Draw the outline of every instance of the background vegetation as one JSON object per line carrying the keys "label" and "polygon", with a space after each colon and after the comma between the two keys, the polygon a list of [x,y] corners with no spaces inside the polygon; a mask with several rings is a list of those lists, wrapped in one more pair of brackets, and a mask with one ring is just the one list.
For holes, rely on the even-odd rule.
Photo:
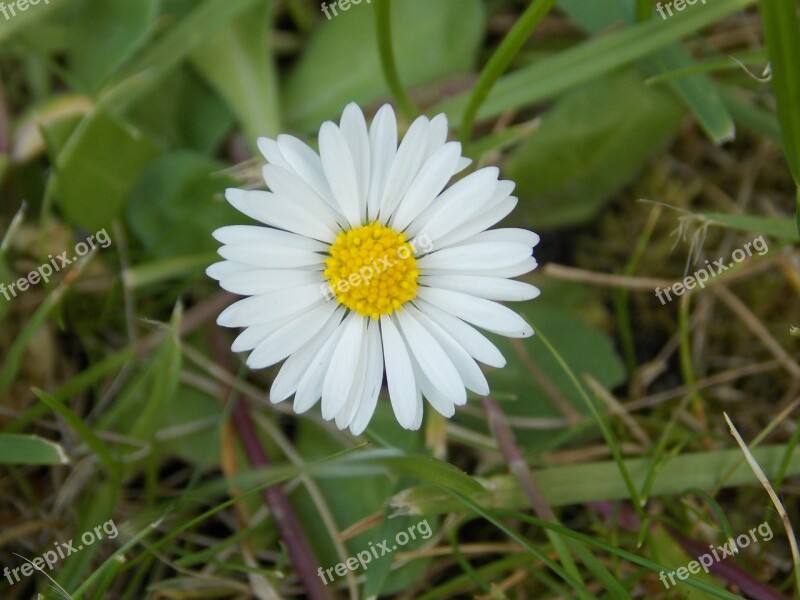
{"label": "background vegetation", "polygon": [[[663,20],[647,0],[377,0],[352,6],[329,21],[313,0],[51,0],[0,20],[0,281],[8,284],[104,227],[114,242],[9,301],[0,297],[0,566],[12,568],[113,518],[121,535],[86,547],[48,572],[11,586],[0,579],[1,598],[133,599],[346,597],[447,598],[789,598],[798,594],[797,564],[781,517],[797,523],[800,364],[791,328],[800,292],[795,213],[800,166],[800,48],[796,0],[706,0]],[[528,278],[544,290],[540,298],[518,307],[538,333],[527,341],[496,340],[509,364],[489,374],[492,400],[473,399],[448,422],[427,411],[421,432],[401,431],[385,398],[361,440],[337,431],[314,411],[300,417],[266,399],[275,369],[248,373],[213,319],[232,300],[202,273],[215,256],[214,227],[247,221],[221,201],[223,188],[256,184],[262,162],[254,148],[256,136],[291,132],[311,140],[323,120],[336,118],[349,100],[372,112],[386,100],[400,108],[404,128],[416,113],[448,113],[452,133],[478,165],[497,164],[516,183],[520,203],[507,222],[543,234],[535,255],[543,266]],[[766,521],[776,536],[667,591],[657,576]],[[745,260],[708,285],[663,306],[653,293],[760,235],[765,235],[770,252]],[[424,519],[435,533],[325,587],[315,574]],[[730,417],[784,505],[772,502],[722,415]]]}

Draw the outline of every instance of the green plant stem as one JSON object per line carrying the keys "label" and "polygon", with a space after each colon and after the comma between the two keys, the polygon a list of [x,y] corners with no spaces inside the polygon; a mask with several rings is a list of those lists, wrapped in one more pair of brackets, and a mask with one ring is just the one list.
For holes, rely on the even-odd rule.
{"label": "green plant stem", "polygon": [[538,0],[529,6],[517,21],[490,58],[480,75],[469,98],[462,118],[460,136],[463,144],[469,142],[477,113],[494,85],[516,56],[535,28],[543,19],[554,5],[556,0]]}
{"label": "green plant stem", "polygon": [[391,12],[391,0],[377,0],[375,6],[376,27],[377,41],[382,70],[388,86],[398,108],[407,119],[411,120],[417,116],[419,112],[401,82],[395,58],[392,41]]}
{"label": "green plant stem", "polygon": [[[636,364],[635,345],[630,316],[630,294],[628,290],[623,288],[617,288],[612,291],[612,297],[616,314],[620,337],[627,369],[630,375],[635,370]],[[662,209],[656,204],[651,211],[643,231],[623,272],[624,276],[633,276],[636,269],[648,245]]]}
{"label": "green plant stem", "polygon": [[679,306],[679,325],[680,343],[679,350],[680,366],[683,378],[693,405],[695,416],[701,423],[705,424],[706,420],[702,398],[697,389],[697,382],[692,363],[690,340],[690,320],[689,311],[690,295],[686,295],[681,298]]}

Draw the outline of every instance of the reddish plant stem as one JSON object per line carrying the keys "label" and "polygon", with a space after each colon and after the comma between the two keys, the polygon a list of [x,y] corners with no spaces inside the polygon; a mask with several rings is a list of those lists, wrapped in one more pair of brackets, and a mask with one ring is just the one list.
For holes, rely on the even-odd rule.
{"label": "reddish plant stem", "polygon": [[[312,600],[331,600],[331,596],[317,573],[318,563],[307,539],[282,487],[272,486],[261,491],[261,495],[272,514],[282,539],[286,545],[290,560],[298,577],[302,583],[308,597]],[[272,463],[261,443],[246,403],[238,398],[231,388],[225,384],[221,397],[233,403],[231,417],[250,464],[255,467],[269,467]],[[210,334],[212,349],[216,362],[233,372],[227,344],[219,328],[213,327]]]}
{"label": "reddish plant stem", "polygon": [[556,522],[556,517],[544,498],[530,471],[523,455],[516,443],[513,433],[507,422],[503,413],[496,401],[490,398],[484,398],[482,402],[488,417],[489,427],[497,442],[498,446],[512,473],[518,481],[521,487],[527,496],[536,515],[543,520]]}

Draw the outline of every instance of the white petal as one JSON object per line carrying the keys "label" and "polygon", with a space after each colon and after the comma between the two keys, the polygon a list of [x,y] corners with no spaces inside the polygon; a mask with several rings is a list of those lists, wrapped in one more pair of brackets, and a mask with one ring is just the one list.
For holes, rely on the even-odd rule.
{"label": "white petal", "polygon": [[304,309],[309,309],[315,304],[325,300],[318,285],[311,285],[277,291],[269,294],[254,296],[237,301],[223,311],[217,319],[217,324],[226,327],[243,327],[267,322],[274,319],[289,317]]}
{"label": "white petal", "polygon": [[475,242],[485,242],[489,241],[496,242],[508,242],[524,244],[533,248],[539,243],[540,237],[535,233],[526,229],[516,228],[501,228],[483,231],[464,240],[459,245],[469,244]]}
{"label": "white petal", "polygon": [[380,393],[384,370],[384,362],[381,342],[380,327],[377,321],[370,319],[367,328],[367,343],[366,347],[368,360],[362,397],[356,414],[350,425],[351,434],[358,436],[365,430],[374,413]]}
{"label": "white petal", "polygon": [[[501,269],[474,270],[470,271],[469,275],[494,277],[501,278],[507,278],[516,277],[528,273],[536,268],[538,265],[537,261],[532,257],[531,257],[515,265]],[[445,272],[438,274],[447,274]]]}
{"label": "white petal", "polygon": [[229,261],[221,261],[211,265],[206,269],[206,273],[209,277],[218,281],[228,276],[243,272],[249,270],[249,266]]}
{"label": "white petal", "polygon": [[531,255],[531,248],[524,244],[500,242],[479,242],[475,244],[455,246],[435,251],[418,260],[417,265],[423,273],[433,270],[468,271],[474,269],[495,269],[509,267],[524,260]]}
{"label": "white petal", "polygon": [[455,183],[447,189],[424,211],[409,225],[407,233],[410,238],[424,231],[434,241],[452,230],[452,223],[460,221],[468,215],[478,212],[491,200],[498,185],[499,170],[495,167],[487,167],[470,174]]}
{"label": "white petal", "polygon": [[345,310],[340,306],[333,317],[328,319],[316,335],[290,356],[288,358],[273,381],[270,391],[270,402],[275,403],[282,402],[294,393],[303,375],[309,368],[313,360],[323,345],[338,327]]}
{"label": "white petal", "polygon": [[334,351],[343,332],[345,323],[340,323],[334,331],[327,339],[317,353],[308,368],[299,381],[295,395],[293,409],[297,414],[302,414],[311,408],[321,397],[325,375],[328,371]]}
{"label": "white petal", "polygon": [[454,365],[467,388],[480,395],[485,395],[489,393],[489,385],[479,366],[462,346],[455,341],[448,333],[433,320],[413,306],[409,306],[406,310],[410,311],[434,337],[441,346]]}
{"label": "white petal", "polygon": [[509,337],[529,337],[534,334],[532,328],[516,313],[507,307],[491,301],[461,293],[440,289],[423,287],[418,289],[418,296],[437,306],[443,310],[486,330]]}
{"label": "white petal", "polygon": [[231,347],[232,352],[243,352],[252,350],[267,337],[287,322],[288,318],[278,318],[256,325],[249,326],[236,337]]}
{"label": "white petal", "polygon": [[359,409],[364,390],[368,363],[369,359],[366,353],[367,346],[366,337],[366,327],[365,330],[365,338],[363,341],[363,347],[360,351],[358,363],[353,374],[353,382],[348,394],[347,399],[343,407],[335,417],[334,421],[337,427],[342,430],[348,427],[355,417]]}
{"label": "white petal", "polygon": [[420,285],[451,290],[491,300],[502,301],[523,301],[535,298],[540,295],[540,290],[534,286],[523,282],[502,278],[479,276],[474,276],[470,274],[455,274],[451,275],[439,275],[421,276],[418,281]]}
{"label": "white petal", "polygon": [[330,227],[302,205],[286,203],[278,198],[272,193],[258,190],[248,191],[229,188],[226,192],[226,199],[238,210],[244,214],[265,224],[319,240],[331,243],[335,241],[338,230]]}
{"label": "white petal", "polygon": [[333,122],[326,122],[321,125],[319,136],[320,153],[324,171],[340,211],[353,228],[361,225],[360,212],[360,201],[358,183],[355,164],[351,151],[344,136],[338,127]]}
{"label": "white petal", "polygon": [[[435,219],[434,223],[437,227],[443,224],[447,225],[451,230],[500,204],[504,200],[508,198],[515,186],[513,182],[505,180],[496,180],[496,176],[500,173],[492,167],[488,167],[466,176],[463,180],[470,180],[476,189],[470,191],[468,187],[464,187],[459,190],[460,197],[452,198],[449,189],[444,193],[409,226],[409,233],[421,230],[430,231],[431,227],[430,222]],[[495,185],[493,192],[487,191],[493,181]],[[437,240],[437,247],[441,248],[445,245]],[[438,237],[444,237],[444,233],[438,233]]]}
{"label": "white petal", "polygon": [[411,358],[414,375],[421,393],[428,401],[435,410],[447,418],[451,418],[455,413],[455,404],[445,396],[431,383],[422,370],[417,360],[416,360],[412,354]]}
{"label": "white petal", "polygon": [[420,116],[412,124],[401,142],[388,174],[386,184],[381,198],[379,218],[383,223],[387,222],[412,183],[424,161],[430,125],[426,117]]}
{"label": "white petal", "polygon": [[430,127],[428,139],[428,143],[425,154],[426,159],[432,156],[446,143],[448,134],[448,124],[446,115],[443,112],[430,119]]}
{"label": "white petal", "polygon": [[511,196],[506,198],[496,205],[468,220],[460,223],[455,227],[451,227],[449,232],[440,236],[435,242],[438,248],[443,248],[457,244],[492,226],[501,220],[513,211],[518,201],[516,197]]}
{"label": "white petal", "polygon": [[247,266],[248,269],[220,278],[220,288],[235,294],[246,295],[261,295],[284,289],[288,289],[305,285],[316,284],[320,286],[321,291],[325,282],[320,271],[314,271],[283,269],[253,269]]}
{"label": "white petal", "polygon": [[257,138],[257,146],[266,160],[270,163],[289,169],[291,168],[289,164],[282,154],[277,141],[264,137]]}
{"label": "white petal", "polygon": [[428,159],[411,185],[391,219],[391,225],[395,230],[400,231],[404,230],[410,222],[434,201],[454,174],[461,151],[461,145],[456,142],[450,142],[440,147],[432,157]]}
{"label": "white petal", "polygon": [[406,429],[413,429],[417,419],[418,392],[408,351],[404,341],[391,316],[381,315],[380,319],[382,340],[387,382],[391,404],[396,418],[401,426]]}
{"label": "white petal", "polygon": [[252,245],[256,244],[279,245],[314,252],[326,252],[330,246],[313,239],[288,232],[263,226],[240,225],[222,227],[216,230],[212,234],[215,239],[223,244],[232,245]]}
{"label": "white petal", "polygon": [[414,419],[411,425],[410,430],[418,430],[422,423],[424,411],[424,405],[421,390],[417,386],[416,393],[416,403],[415,408]]}
{"label": "white petal", "polygon": [[417,297],[414,301],[414,305],[435,322],[475,359],[487,365],[498,368],[504,367],[506,362],[502,354],[493,343],[482,334],[464,321]]}
{"label": "white petal", "polygon": [[335,417],[344,408],[351,389],[355,384],[356,369],[358,365],[365,335],[366,319],[356,313],[351,313],[343,323],[344,331],[336,347],[329,367],[324,380],[322,395],[322,415],[324,420],[329,420]]}
{"label": "white petal", "polygon": [[338,211],[334,210],[300,177],[294,172],[275,165],[266,164],[263,168],[264,179],[272,192],[283,202],[300,206],[312,213],[327,226],[335,230],[340,228],[346,221]]}
{"label": "white petal", "polygon": [[296,318],[287,322],[265,338],[253,351],[247,358],[247,365],[252,369],[259,369],[268,367],[284,359],[300,348],[307,342],[316,335],[334,313],[337,307],[334,303],[326,303],[314,309],[303,313]]}
{"label": "white petal", "polygon": [[368,196],[368,215],[369,221],[377,218],[381,200],[385,187],[387,178],[397,151],[397,127],[395,115],[391,105],[386,104],[378,111],[372,123],[369,133],[370,143],[371,166],[370,182]]}
{"label": "white petal", "polygon": [[229,260],[254,267],[266,269],[292,269],[300,267],[315,267],[319,270],[323,269],[325,257],[319,254],[287,247],[272,245],[256,244],[258,245],[228,245],[218,248],[219,255]]}
{"label": "white petal", "polygon": [[350,102],[344,110],[340,123],[340,129],[345,138],[350,149],[354,164],[359,193],[359,210],[361,223],[366,222],[367,210],[367,198],[370,182],[370,144],[366,121],[362,112],[358,105]]}
{"label": "white petal", "polygon": [[472,164],[472,159],[465,157],[461,157],[458,162],[456,169],[456,174],[460,173]]}
{"label": "white petal", "polygon": [[278,136],[277,141],[282,155],[292,170],[316,192],[326,203],[330,207],[339,212],[328,182],[325,176],[320,157],[313,149],[299,139],[290,135],[283,134]]}
{"label": "white petal", "polygon": [[449,357],[436,340],[409,311],[403,310],[395,314],[407,345],[426,377],[439,392],[454,403],[460,405],[466,403],[466,393],[463,383],[459,374]]}

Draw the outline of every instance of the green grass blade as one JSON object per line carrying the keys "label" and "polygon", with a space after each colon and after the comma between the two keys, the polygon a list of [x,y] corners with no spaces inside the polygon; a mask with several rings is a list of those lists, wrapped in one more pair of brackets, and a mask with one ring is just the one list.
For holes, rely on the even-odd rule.
{"label": "green grass blade", "polygon": [[111,455],[104,442],[98,438],[91,428],[86,425],[81,418],[59,400],[46,392],[37,388],[33,388],[33,393],[45,404],[52,410],[64,419],[67,423],[81,438],[98,457],[112,476],[117,477],[121,474],[120,465]]}
{"label": "green grass blade", "polygon": [[[753,4],[756,0],[715,0],[713,4],[693,6],[665,22],[652,19],[648,21],[601,37],[595,38],[549,58],[520,69],[500,79],[479,111],[477,118],[489,118],[508,110],[551,98],[571,88],[644,57],[701,29]],[[446,112],[451,119],[461,119],[469,99],[465,93],[439,104],[430,112]]]}
{"label": "green grass blade", "polygon": [[[751,470],[742,460],[738,449],[709,452],[688,453],[665,458],[654,477],[649,496],[683,495],[690,489],[716,490],[719,486],[727,488],[759,483]],[[536,478],[546,502],[554,507],[594,501],[630,499],[628,484],[621,476],[619,467],[614,460],[545,468],[537,471]],[[405,490],[393,498],[391,502],[396,511],[402,514],[435,515],[457,510],[457,505],[449,501],[446,495],[436,493],[431,486],[423,485]],[[530,503],[513,476],[497,476],[485,481],[482,492],[468,495],[485,506],[504,508],[526,508]],[[774,481],[787,451],[787,445],[758,447],[753,454],[769,478]],[[652,468],[652,460],[648,458],[625,459],[625,465],[636,489],[642,489]],[[800,475],[800,453],[795,452],[790,460],[785,476]]]}
{"label": "green grass blade", "polygon": [[771,84],[777,103],[778,120],[780,122],[786,159],[796,183],[800,186],[800,74],[797,63],[800,56],[800,30],[798,24],[796,0],[760,0],[759,5],[771,68],[772,76]]}
{"label": "green grass blade", "polygon": [[0,393],[6,390],[18,373],[24,352],[33,337],[67,293],[72,283],[76,281],[95,255],[95,251],[93,251],[78,263],[74,269],[42,303],[28,321],[9,349],[0,372]]}
{"label": "green grass blade", "polygon": [[534,0],[516,22],[495,51],[480,74],[466,105],[461,122],[460,135],[462,143],[469,143],[474,123],[478,111],[496,82],[506,70],[538,25],[551,10],[556,0]]}

